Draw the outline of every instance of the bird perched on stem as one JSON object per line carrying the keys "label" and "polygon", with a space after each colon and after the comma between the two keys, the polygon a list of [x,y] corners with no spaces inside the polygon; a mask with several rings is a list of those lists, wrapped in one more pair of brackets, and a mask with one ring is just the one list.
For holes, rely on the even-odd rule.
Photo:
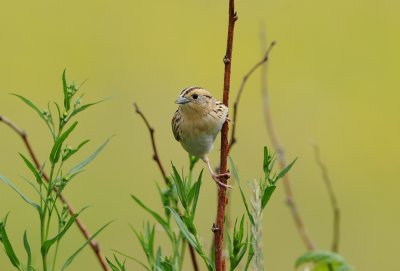
{"label": "bird perched on stem", "polygon": [[182,146],[188,153],[201,159],[206,163],[213,179],[220,185],[226,187],[231,187],[218,180],[222,177],[229,177],[229,173],[219,174],[215,174],[210,164],[207,154],[212,150],[214,141],[217,135],[221,130],[224,123],[227,119],[228,109],[222,102],[218,101],[206,90],[200,87],[189,87],[182,90],[176,102],[179,106],[174,115],[172,121],[172,128],[175,139],[180,142]]}

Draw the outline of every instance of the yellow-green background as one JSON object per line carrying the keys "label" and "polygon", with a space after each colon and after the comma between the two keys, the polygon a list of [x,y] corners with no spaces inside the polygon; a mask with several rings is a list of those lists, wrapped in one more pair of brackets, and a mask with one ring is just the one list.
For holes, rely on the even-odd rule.
{"label": "yellow-green background", "polygon": [[[226,41],[227,1],[2,1],[0,12],[0,112],[26,130],[41,161],[47,159],[50,138],[43,123],[33,112],[9,93],[21,93],[42,107],[52,100],[61,101],[61,72],[66,67],[69,78],[79,82],[89,79],[84,87],[85,103],[107,97],[111,99],[83,114],[71,144],[90,137],[92,141],[79,156],[84,157],[110,135],[116,135],[102,155],[87,168],[86,172],[73,181],[65,193],[77,209],[86,205],[95,206],[81,215],[91,232],[113,218],[117,220],[98,238],[105,255],[112,256],[111,249],[117,249],[144,260],[144,255],[127,224],[138,228],[149,216],[129,199],[132,192],[156,210],[161,210],[155,185],[161,182],[160,174],[152,160],[148,133],[130,105],[133,100],[137,101],[156,129],[156,137],[161,157],[167,170],[171,160],[180,168],[187,168],[186,154],[173,137],[170,128],[170,119],[176,107],[174,101],[181,89],[191,85],[199,85],[209,89],[218,98],[222,97],[223,59]],[[236,1],[239,20],[236,27],[232,78],[232,95],[236,94],[243,75],[260,57],[260,25],[266,27],[268,39],[279,41],[271,56],[269,78],[273,118],[288,158],[299,157],[291,174],[292,184],[301,214],[313,239],[321,249],[329,249],[332,235],[332,216],[325,188],[313,157],[311,142],[317,142],[334,184],[342,213],[340,252],[358,270],[396,270],[398,253],[400,249],[399,176],[399,122],[400,2],[391,0],[317,1]],[[238,143],[232,153],[244,181],[261,176],[262,146],[270,143],[263,122],[259,73],[249,80],[242,100],[238,122]],[[283,187],[279,188],[264,214],[265,270],[293,270],[295,258],[305,251],[284,201]],[[22,234],[26,227],[33,243],[37,245],[37,216],[6,184],[0,184],[0,216],[11,210],[8,221],[9,233],[19,255],[23,258]],[[35,196],[19,176],[30,176],[17,153],[27,153],[20,139],[2,124],[0,130],[0,173],[13,181],[30,196]],[[209,248],[211,237],[210,229],[215,215],[215,184],[207,177],[204,182],[196,221],[205,246]],[[101,270],[89,248],[75,260],[70,270]],[[63,243],[61,262],[84,240],[74,226]],[[230,204],[236,216],[244,212],[236,188],[232,188],[234,197]],[[0,253],[0,271],[12,270],[4,253]],[[210,161],[218,163],[218,143]],[[165,243],[165,237],[159,229],[156,240]],[[130,270],[140,270],[139,265],[129,262]],[[36,252],[34,261],[38,267],[40,257]]]}

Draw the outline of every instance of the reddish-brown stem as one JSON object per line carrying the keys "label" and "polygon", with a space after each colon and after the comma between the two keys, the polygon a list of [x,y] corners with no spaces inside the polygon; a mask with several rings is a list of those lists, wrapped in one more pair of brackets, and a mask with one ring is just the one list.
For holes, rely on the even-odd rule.
{"label": "reddish-brown stem", "polygon": [[253,73],[256,70],[268,61],[270,52],[276,43],[276,41],[273,41],[270,45],[268,49],[266,51],[262,59],[255,64],[244,76],[243,78],[236,97],[233,107],[233,112],[232,127],[230,143],[230,150],[232,147],[237,141],[235,134],[236,130],[237,122],[237,115],[239,102],[243,91],[246,84],[249,78]]}
{"label": "reddish-brown stem", "polygon": [[[135,107],[135,112],[140,115],[140,116],[145,123],[145,124],[148,129],[150,134],[153,151],[153,159],[157,164],[161,173],[162,176],[166,184],[167,185],[171,184],[170,183],[169,179],[168,179],[161,161],[159,157],[154,136],[155,130],[150,124],[146,117],[140,109],[136,103],[133,103],[134,109]],[[197,261],[196,255],[193,247],[189,244],[188,245],[191,259],[194,271],[199,271],[199,267]]]}
{"label": "reddish-brown stem", "polygon": [[168,185],[170,181],[169,180],[167,177],[166,173],[159,157],[158,152],[156,146],[154,135],[155,130],[154,129],[150,124],[145,116],[140,109],[136,103],[133,103],[134,109],[135,107],[135,112],[142,118],[145,123],[145,124],[148,129],[150,134],[153,151],[153,159],[157,164],[164,180],[167,185]]}
{"label": "reddish-brown stem", "polygon": [[320,151],[318,146],[315,143],[313,146],[314,150],[315,160],[321,171],[323,179],[327,189],[328,195],[330,200],[333,213],[333,235],[332,246],[331,248],[333,252],[338,252],[339,247],[340,233],[340,211],[334,190],[332,184],[331,180],[329,176],[327,167],[323,162],[320,156]]}
{"label": "reddish-brown stem", "polygon": [[[214,233],[215,253],[215,265],[216,271],[224,271],[226,266],[225,264],[225,260],[222,253],[223,247],[225,210],[227,202],[226,188],[222,186],[219,186],[218,193],[218,200],[217,213]],[[234,6],[234,0],[229,0],[229,6],[228,29],[226,53],[223,60],[225,65],[224,75],[223,98],[223,102],[227,107],[229,103],[230,80],[231,74],[232,53],[234,30],[235,23],[238,18]],[[220,172],[222,174],[227,172],[227,161],[229,150],[228,134],[229,130],[228,122],[225,122],[222,129],[221,136]],[[221,182],[227,184],[227,178],[220,178]]]}
{"label": "reddish-brown stem", "polygon": [[[282,170],[288,165],[284,156],[284,151],[279,141],[276,131],[275,131],[271,115],[267,82],[267,62],[263,67],[261,78],[261,84],[263,103],[265,123],[271,142],[275,150],[276,150],[278,163],[281,170]],[[302,240],[308,250],[315,250],[315,246],[308,233],[306,229],[303,221],[300,215],[296,204],[293,197],[293,194],[290,183],[289,174],[287,174],[283,177],[283,181],[286,197],[286,201],[291,213],[297,229]],[[264,44],[264,40],[261,40],[262,44]]]}
{"label": "reddish-brown stem", "polygon": [[[38,170],[41,170],[41,165],[37,157],[34,152],[27,135],[26,132],[19,128],[12,122],[6,118],[0,115],[0,122],[4,123],[20,136],[24,143],[24,144],[28,151],[30,156]],[[97,241],[92,239],[89,243],[97,258],[104,271],[110,271],[110,270],[100,249],[99,245]],[[91,238],[91,235],[81,220],[77,216],[75,219],[75,223],[78,227],[81,232],[84,236],[87,241]],[[60,194],[59,196],[62,203],[66,205],[68,209],[71,216],[74,216],[76,213],[73,207],[67,200],[63,194]],[[46,181],[49,182],[49,177],[43,172],[43,176]]]}

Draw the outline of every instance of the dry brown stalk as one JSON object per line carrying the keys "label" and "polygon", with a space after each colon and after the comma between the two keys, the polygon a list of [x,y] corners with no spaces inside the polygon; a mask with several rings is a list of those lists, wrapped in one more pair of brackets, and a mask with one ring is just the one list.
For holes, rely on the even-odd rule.
{"label": "dry brown stalk", "polygon": [[249,78],[253,73],[256,70],[268,61],[270,52],[276,43],[276,41],[273,41],[270,45],[268,49],[266,51],[263,58],[259,61],[245,74],[243,78],[237,94],[236,99],[233,106],[233,114],[232,129],[230,143],[230,150],[232,147],[237,141],[235,134],[236,130],[237,122],[237,115],[239,103],[242,93],[247,82]]}
{"label": "dry brown stalk", "polygon": [[[24,143],[24,144],[28,151],[30,156],[34,163],[35,167],[40,171],[42,167],[38,160],[38,159],[33,150],[32,146],[29,141],[27,133],[23,130],[19,128],[12,122],[3,116],[0,115],[0,122],[4,123],[15,132],[20,136]],[[105,259],[101,252],[99,244],[96,240],[92,239],[89,243],[96,256],[97,260],[98,260],[104,271],[110,271]],[[84,236],[86,240],[90,240],[92,236],[82,221],[77,217],[75,219],[75,223],[78,227],[81,232]],[[74,216],[76,213],[71,203],[69,203],[65,196],[60,193],[59,197],[62,203],[66,205],[71,216]],[[46,181],[49,182],[49,177],[43,172],[43,176]]]}
{"label": "dry brown stalk", "polygon": [[[269,96],[267,82],[267,63],[264,64],[261,76],[261,83],[263,103],[265,123],[271,142],[277,154],[277,158],[280,169],[283,170],[288,165],[284,156],[284,150],[281,145],[274,127],[271,114],[269,102]],[[307,249],[311,251],[315,250],[315,246],[308,233],[306,229],[303,221],[300,215],[295,201],[294,201],[292,189],[290,183],[289,174],[287,174],[283,177],[283,181],[286,197],[286,202],[289,207],[294,221],[297,229],[302,240]],[[262,47],[266,47],[265,46],[264,38],[261,39]]]}
{"label": "dry brown stalk", "polygon": [[[218,192],[217,215],[214,230],[215,258],[215,265],[216,271],[224,271],[226,267],[223,255],[224,222],[225,214],[225,208],[227,203],[226,188],[227,187],[219,186]],[[232,53],[234,30],[235,23],[238,18],[234,6],[234,0],[229,0],[229,6],[228,29],[226,53],[224,57],[225,70],[224,73],[223,102],[227,107],[229,103],[230,80],[231,74]],[[228,133],[229,129],[228,122],[225,122],[222,129],[221,136],[220,172],[222,174],[227,172],[227,161],[229,150]],[[227,184],[227,178],[220,178],[221,182]]]}
{"label": "dry brown stalk", "polygon": [[320,156],[320,151],[318,145],[313,144],[314,153],[316,162],[319,167],[321,171],[322,177],[326,186],[328,194],[330,200],[333,213],[333,237],[332,244],[331,248],[333,252],[338,252],[339,247],[340,233],[340,211],[334,190],[333,189],[332,182],[329,176],[327,167],[323,162]]}

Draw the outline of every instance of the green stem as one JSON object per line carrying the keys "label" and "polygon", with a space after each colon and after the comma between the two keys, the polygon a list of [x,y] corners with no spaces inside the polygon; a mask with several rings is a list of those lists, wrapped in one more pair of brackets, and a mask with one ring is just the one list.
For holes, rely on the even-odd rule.
{"label": "green stem", "polygon": [[179,261],[179,270],[182,270],[183,263],[184,259],[185,251],[186,243],[187,243],[185,239],[183,238],[182,237],[182,242],[180,255],[178,256],[180,256]]}

